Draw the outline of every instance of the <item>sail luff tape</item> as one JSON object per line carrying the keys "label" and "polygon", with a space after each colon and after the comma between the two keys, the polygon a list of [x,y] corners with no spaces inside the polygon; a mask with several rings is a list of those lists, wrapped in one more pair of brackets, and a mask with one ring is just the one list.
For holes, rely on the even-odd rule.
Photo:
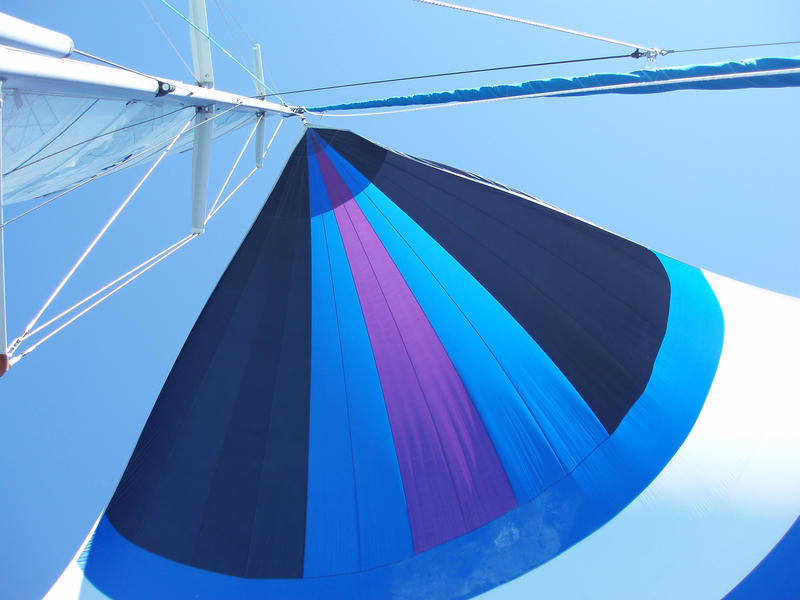
{"label": "sail luff tape", "polygon": [[0,12],[0,44],[15,48],[61,58],[70,56],[74,49],[74,42],[70,37],[64,34],[44,28]]}

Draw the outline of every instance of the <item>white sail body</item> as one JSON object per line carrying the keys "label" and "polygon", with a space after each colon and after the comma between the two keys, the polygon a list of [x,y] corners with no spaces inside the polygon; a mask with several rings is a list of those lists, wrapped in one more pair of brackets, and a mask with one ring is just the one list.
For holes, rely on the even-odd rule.
{"label": "white sail body", "polygon": [[[22,90],[3,90],[6,118],[3,139],[5,190],[5,203],[13,203],[60,191],[87,179],[150,160],[164,149],[187,121],[193,118],[196,108],[191,105],[179,105],[141,101],[101,100],[43,94]],[[213,120],[214,136],[220,136],[256,120],[257,114],[249,112],[231,111]],[[177,153],[191,148],[193,137],[186,134],[171,151]]]}

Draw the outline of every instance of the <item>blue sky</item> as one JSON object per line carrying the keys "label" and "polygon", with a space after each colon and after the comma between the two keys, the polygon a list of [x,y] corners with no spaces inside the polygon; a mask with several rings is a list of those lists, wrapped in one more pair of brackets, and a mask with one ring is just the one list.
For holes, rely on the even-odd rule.
{"label": "blue sky", "polygon": [[[797,159],[799,89],[521,100],[386,116],[318,119],[318,123],[350,129],[388,147],[472,171],[514,187],[677,259],[762,287],[800,297],[800,235],[800,186]],[[39,598],[58,576],[109,499],[162,384],[195,319],[267,195],[299,131],[298,123],[286,122],[262,171],[222,210],[205,235],[32,353],[0,381],[0,561],[4,565],[0,598]],[[248,35],[262,44],[265,65],[275,86],[284,90],[398,76],[621,53],[618,47],[402,0],[286,3],[225,0],[247,34],[209,0],[210,31],[235,55],[250,56]],[[621,39],[672,49],[796,39],[800,5],[791,1],[674,2],[651,4],[503,0],[470,5]],[[9,328],[12,336],[20,331],[144,171],[141,166],[101,180],[8,227],[6,239]],[[166,158],[53,306],[62,308],[189,232],[190,155]],[[78,48],[149,73],[189,81],[189,75],[137,0],[53,2],[6,0],[3,11],[71,35]],[[648,66],[641,60],[622,60],[369,87],[286,97],[292,103],[309,105],[556,76],[632,70]],[[674,55],[659,59],[659,67],[759,56],[793,56],[800,46],[770,48]],[[241,132],[214,144],[211,191],[215,195],[247,134]],[[247,74],[219,52],[213,54],[217,87],[247,94],[255,92]],[[187,26],[155,0],[145,0],[187,60],[190,56]],[[246,153],[241,174],[252,166],[251,152]],[[8,217],[25,207],[8,208]]]}

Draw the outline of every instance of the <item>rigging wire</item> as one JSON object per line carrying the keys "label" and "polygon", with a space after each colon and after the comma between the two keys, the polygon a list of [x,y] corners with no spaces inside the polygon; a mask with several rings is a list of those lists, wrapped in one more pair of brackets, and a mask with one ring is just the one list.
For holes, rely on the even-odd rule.
{"label": "rigging wire", "polygon": [[[9,350],[10,364],[14,364],[32,352],[46,341],[101,303],[128,285],[162,261],[179,250],[200,235],[192,233],[175,242],[102,287],[71,306],[46,322],[29,331],[15,340],[13,350]],[[11,356],[22,341],[42,331],[59,320],[65,317],[105,291],[112,287],[112,289],[88,306],[73,316],[17,355]],[[254,167],[237,185],[217,207],[210,212],[205,221],[206,225],[213,217],[258,169]],[[283,123],[281,118],[273,134],[262,155],[262,159],[266,156],[275,138]],[[231,172],[232,173],[252,138],[251,133],[244,145]]]}
{"label": "rigging wire", "polygon": [[125,281],[71,318],[38,341],[26,349],[18,356],[14,356],[10,358],[10,365],[14,364],[24,357],[31,353],[43,343],[48,340],[95,307],[117,292],[122,289],[163,260],[187,244],[200,234],[190,234],[182,240],[174,245],[173,249],[154,261],[131,278]]}
{"label": "rigging wire", "polygon": [[[90,182],[110,174],[116,172],[132,161],[137,159],[149,153],[153,152],[172,139],[171,136],[167,138],[163,138],[146,148],[128,157],[102,172],[89,177],[63,191],[57,193],[56,195],[0,224],[0,228],[4,228],[9,224],[43,207]],[[240,104],[235,104],[217,113],[200,124],[196,124],[186,130],[187,133],[203,124],[207,123],[237,108]],[[190,108],[197,108],[195,107],[186,107],[179,109]]]}
{"label": "rigging wire", "polygon": [[220,4],[219,0],[214,0],[221,17],[224,24],[243,63],[246,61],[245,54],[240,47],[236,40],[236,37],[233,33],[232,29]]}
{"label": "rigging wire", "polygon": [[139,71],[134,69],[114,62],[75,48],[73,53],[83,56],[92,60],[112,66],[145,77],[158,81],[159,81],[156,77]]}
{"label": "rigging wire", "polygon": [[[250,47],[255,46],[256,42],[253,38],[242,25],[236,17],[236,13],[232,11],[225,1],[226,0],[214,0],[220,10],[224,10],[244,35],[250,43]],[[278,87],[269,70],[261,65],[269,80],[273,89],[277,89]],[[228,24],[223,14],[222,18],[226,26]],[[235,38],[231,32],[231,37]]]}
{"label": "rigging wire", "polygon": [[145,2],[144,0],[138,0],[138,1],[148,14],[154,23],[180,60],[192,78],[192,80],[195,76],[193,71],[161,25]]}
{"label": "rigging wire", "polygon": [[237,18],[235,14],[227,5],[223,0],[215,0],[218,6],[223,6],[225,10],[229,15],[239,29],[248,40],[251,45],[255,44],[254,40],[247,31],[241,24]]}
{"label": "rigging wire", "polygon": [[[184,106],[158,116],[129,124],[94,136],[78,142],[47,155],[23,163],[3,174],[6,176],[40,162],[77,147],[97,140],[103,137],[118,133],[127,129],[152,122],[172,115],[178,112],[189,109],[197,108],[193,106]],[[84,112],[78,118],[84,114]],[[77,121],[77,118],[73,123]]]}
{"label": "rigging wire", "polygon": [[[235,13],[227,4],[224,0],[215,0],[218,6],[225,10],[242,33],[247,38],[252,48],[256,43],[253,38],[241,24],[237,18]],[[269,70],[265,67],[263,69],[274,89],[278,88]]]}
{"label": "rigging wire", "polygon": [[639,45],[614,39],[551,25],[492,12],[434,0],[414,0],[418,2],[433,5],[496,18],[534,26],[537,27],[611,43],[652,52],[660,53],[661,49],[642,45]]}
{"label": "rigging wire", "polygon": [[[258,167],[254,167],[239,183],[213,211],[211,211],[206,219],[205,224],[207,224],[211,219],[246,182],[258,169]],[[262,155],[262,160],[265,157],[278,133],[284,121],[280,120],[269,141]]]}
{"label": "rigging wire", "polygon": [[194,234],[191,234],[176,242],[131,269],[63,311],[46,322],[39,325],[28,333],[26,337],[30,337],[37,334],[84,304],[90,300],[134,273],[143,268],[153,261],[156,260],[164,254],[169,252]]}
{"label": "rigging wire", "polygon": [[[603,92],[641,87],[652,87],[675,84],[675,80],[666,80],[662,81],[651,81],[637,82],[545,92],[471,100],[456,101],[440,104],[433,104],[381,111],[354,113],[333,114],[305,109],[305,114],[321,117],[356,117],[405,113],[445,108],[465,105],[545,97],[564,96],[594,92]],[[790,68],[756,72],[728,73],[713,75],[681,78],[680,83],[692,83],[731,79],[770,76],[781,74],[800,74],[800,68]]]}
{"label": "rigging wire", "polygon": [[[262,79],[258,77],[240,61],[236,58],[226,49],[221,45],[212,37],[208,33],[204,31],[195,24],[187,17],[166,0],[161,0],[161,2],[181,18],[218,48],[222,52],[242,68],[255,80],[262,84],[266,89],[272,93],[274,92]],[[284,106],[288,106],[283,99],[277,96]]]}
{"label": "rigging wire", "polygon": [[34,156],[45,149],[68,131],[96,105],[99,101],[99,99],[95,99],[83,110],[76,116],[57,134],[51,138],[42,146],[16,167],[3,175],[7,175],[30,164],[37,161],[30,161]]}
{"label": "rigging wire", "polygon": [[796,41],[789,41],[764,43],[744,44],[710,47],[675,50],[668,51],[669,54],[696,52],[716,50],[737,49],[759,47],[780,46],[785,45],[800,44],[800,40]]}
{"label": "rigging wire", "polygon": [[[632,58],[633,54],[614,55],[552,61],[473,69],[393,78],[327,86],[279,92],[284,95],[346,88],[388,83],[469,74],[497,71],[557,65],[624,58]],[[274,95],[269,93],[267,97]]]}
{"label": "rigging wire", "polygon": [[[645,54],[634,51],[633,53],[551,61],[503,66],[452,71],[366,81],[285,91],[279,93],[285,95],[365,86],[406,81],[488,72],[529,68],[587,62],[628,58],[641,58]],[[662,51],[664,55],[682,53],[700,52],[714,50],[777,46],[781,45],[800,44],[800,40],[780,42],[735,45]],[[269,94],[265,97],[273,96]]]}
{"label": "rigging wire", "polygon": [[8,355],[11,356],[21,342],[35,325],[43,314],[100,240],[155,169],[179,139],[189,127],[194,117],[191,118],[183,127],[144,175],[92,241],[53,292],[33,319],[26,327],[21,336],[14,341],[9,349]]}
{"label": "rigging wire", "polygon": [[[228,184],[253,136],[255,135],[256,131],[264,118],[264,114],[260,115],[250,133],[245,143],[242,147],[222,186],[221,187],[217,196],[212,204],[209,214],[213,213],[214,209]],[[208,222],[208,217],[207,217],[204,224]]]}

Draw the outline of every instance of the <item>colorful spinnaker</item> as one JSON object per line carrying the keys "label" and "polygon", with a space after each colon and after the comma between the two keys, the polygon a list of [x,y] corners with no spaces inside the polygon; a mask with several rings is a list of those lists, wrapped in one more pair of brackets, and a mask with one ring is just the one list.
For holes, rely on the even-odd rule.
{"label": "colorful spinnaker", "polygon": [[300,599],[513,598],[690,598],[788,597],[799,589],[791,550],[800,503],[800,438],[794,433],[800,410],[793,371],[800,362],[800,302],[687,266],[541,203],[536,199],[463,171],[389,151],[345,130],[306,129],[260,214],[204,308],[163,387],[116,492],[81,551],[50,593],[54,598],[263,598]]}

